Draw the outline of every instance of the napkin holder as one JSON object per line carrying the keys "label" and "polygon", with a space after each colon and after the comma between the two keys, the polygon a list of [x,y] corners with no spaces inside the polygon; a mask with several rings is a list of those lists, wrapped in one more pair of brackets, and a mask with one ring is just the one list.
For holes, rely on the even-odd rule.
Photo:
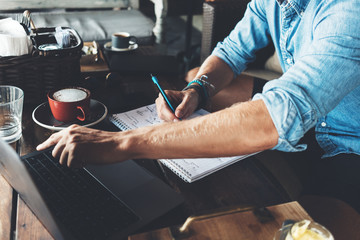
{"label": "napkin holder", "polygon": [[80,80],[80,59],[82,54],[81,50],[83,46],[83,42],[76,30],[66,27],[61,28],[66,29],[71,33],[71,42],[70,47],[58,49],[41,49],[44,44],[56,44],[55,33],[55,28],[41,28],[33,29],[30,37],[34,46],[33,51],[29,54],[18,56],[0,57],[0,85],[11,85],[19,87],[24,90],[25,98],[25,104],[32,105],[38,104],[46,100],[46,96],[47,92],[60,87],[72,85],[73,86],[77,85]]}

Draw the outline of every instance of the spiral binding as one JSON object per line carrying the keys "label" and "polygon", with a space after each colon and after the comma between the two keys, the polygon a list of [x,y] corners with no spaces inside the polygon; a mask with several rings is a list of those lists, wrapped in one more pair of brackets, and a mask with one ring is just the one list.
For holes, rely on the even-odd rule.
{"label": "spiral binding", "polygon": [[186,170],[174,161],[173,160],[165,159],[160,159],[161,163],[165,165],[167,167],[183,180],[186,182],[190,183],[192,181],[191,176],[192,178],[192,174],[188,171]]}
{"label": "spiral binding", "polygon": [[121,130],[126,131],[126,130],[130,130],[131,128],[125,123],[120,119],[115,116],[111,116],[110,118],[109,116],[109,120],[116,126]]}

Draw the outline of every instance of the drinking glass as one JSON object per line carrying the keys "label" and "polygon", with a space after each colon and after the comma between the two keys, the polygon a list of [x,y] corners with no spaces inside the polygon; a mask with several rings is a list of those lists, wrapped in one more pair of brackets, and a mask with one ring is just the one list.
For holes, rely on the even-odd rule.
{"label": "drinking glass", "polygon": [[290,224],[284,225],[281,229],[277,231],[273,239],[276,240],[305,240],[309,239],[314,240],[334,240],[334,238],[330,232],[330,231],[320,224],[312,221],[307,220],[303,220],[298,222]]}
{"label": "drinking glass", "polygon": [[22,122],[21,124],[22,119],[23,103],[24,95],[23,91],[19,88],[14,86],[7,86],[1,85],[0,88],[0,136],[5,142],[12,143],[20,139],[22,132]]}

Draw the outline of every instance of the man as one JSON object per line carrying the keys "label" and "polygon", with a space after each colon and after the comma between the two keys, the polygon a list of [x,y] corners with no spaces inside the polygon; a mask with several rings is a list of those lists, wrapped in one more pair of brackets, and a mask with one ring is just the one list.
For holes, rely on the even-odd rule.
{"label": "man", "polygon": [[[161,97],[156,100],[159,116],[171,122],[160,125],[116,133],[111,133],[74,126],[53,135],[37,148],[40,150],[56,144],[52,155],[59,158],[61,163],[76,167],[84,164],[79,159],[87,159],[88,163],[103,164],[135,158],[164,158],[209,157],[241,155],[271,149],[289,152],[305,151],[307,145],[298,143],[310,129],[315,128],[316,138],[324,153],[321,163],[330,168],[325,170],[328,175],[319,179],[332,181],[340,186],[335,191],[345,190],[353,194],[347,198],[359,211],[360,193],[360,181],[358,172],[360,168],[360,70],[360,30],[358,26],[360,6],[360,2],[348,0],[254,0],[249,4],[244,17],[226,39],[218,44],[211,56],[204,62],[196,75],[196,78],[185,91],[167,91],[171,99],[180,103],[173,115]],[[234,79],[245,69],[246,64],[254,60],[256,51],[266,46],[272,38],[284,73],[282,77],[266,83],[261,94],[256,94],[251,101],[236,104],[230,107],[203,117],[186,121],[177,121],[186,118],[200,105],[204,106],[211,96],[222,94],[220,90],[232,85]],[[241,82],[236,82],[243,96],[232,99],[237,101],[249,99],[255,86],[252,78],[243,78]],[[343,194],[338,192],[334,196]],[[324,169],[319,167],[320,172]]]}

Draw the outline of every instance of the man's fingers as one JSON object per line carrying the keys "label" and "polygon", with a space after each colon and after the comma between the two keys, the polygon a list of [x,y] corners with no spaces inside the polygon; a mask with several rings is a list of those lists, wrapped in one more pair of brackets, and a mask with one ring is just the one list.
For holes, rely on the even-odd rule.
{"label": "man's fingers", "polygon": [[69,155],[67,157],[67,166],[73,168],[80,168],[85,167],[86,161],[83,159],[85,159],[83,155],[79,160],[79,158],[75,158],[74,153],[75,155],[74,151],[70,151]]}
{"label": "man's fingers", "polygon": [[56,158],[60,158],[62,154],[63,150],[64,152],[65,144],[64,139],[60,139],[62,140],[58,141],[54,148],[52,152],[52,156]]}
{"label": "man's fingers", "polygon": [[68,160],[68,151],[63,151],[62,150],[61,155],[59,159],[59,163],[62,165],[69,165]]}
{"label": "man's fingers", "polygon": [[179,104],[175,111],[175,115],[179,118],[181,118],[185,119],[189,117],[194,111],[196,107],[194,106],[192,106],[192,104],[190,101],[189,95],[185,95],[182,102]]}
{"label": "man's fingers", "polygon": [[36,149],[38,151],[45,150],[45,149],[50,147],[58,143],[58,142],[61,138],[59,132],[57,133],[55,133],[50,136],[47,140],[37,146]]}
{"label": "man's fingers", "polygon": [[163,98],[161,94],[159,94],[159,96],[156,100],[157,112],[160,119],[167,121],[174,121],[174,119],[177,119],[173,112],[171,110],[167,105],[164,98]]}
{"label": "man's fingers", "polygon": [[178,106],[175,111],[175,115],[179,118],[187,118],[190,114],[192,111],[191,112],[188,105],[188,101],[189,102],[187,97],[186,96],[183,100]]}

